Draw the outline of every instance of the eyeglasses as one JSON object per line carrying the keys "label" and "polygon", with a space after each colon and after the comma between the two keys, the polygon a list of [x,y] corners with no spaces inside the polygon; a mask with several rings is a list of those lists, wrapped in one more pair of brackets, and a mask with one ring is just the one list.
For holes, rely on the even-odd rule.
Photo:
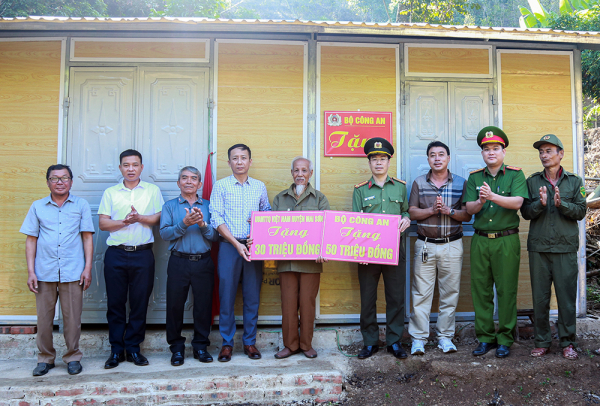
{"label": "eyeglasses", "polygon": [[62,183],[67,183],[71,178],[67,176],[62,176],[64,177],[50,177],[48,180],[52,183],[57,183],[60,181],[62,181]]}

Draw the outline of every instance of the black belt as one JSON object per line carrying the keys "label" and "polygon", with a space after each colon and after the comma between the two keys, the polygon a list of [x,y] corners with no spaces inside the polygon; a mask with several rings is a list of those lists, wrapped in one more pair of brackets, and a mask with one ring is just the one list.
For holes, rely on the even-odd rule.
{"label": "black belt", "polygon": [[[238,239],[236,238],[237,241],[242,244],[245,245],[247,244],[247,239]],[[225,242],[230,243],[227,239],[221,236],[220,239],[221,242]]]}
{"label": "black belt", "polygon": [[436,244],[440,244],[447,243],[458,240],[459,239],[463,237],[463,233],[461,232],[446,238],[431,238],[423,236],[419,234],[417,236],[418,239],[426,242],[430,242]]}
{"label": "black belt", "polygon": [[153,245],[153,243],[150,243],[146,244],[134,246],[122,245],[116,245],[112,246],[112,247],[123,250],[129,252],[143,251],[144,250],[152,249]]}
{"label": "black belt", "polygon": [[192,261],[198,261],[205,258],[210,256],[210,250],[201,254],[190,254],[182,253],[178,251],[171,251],[171,255]]}
{"label": "black belt", "polygon": [[507,230],[497,233],[485,233],[480,231],[476,229],[474,231],[475,234],[492,239],[499,238],[501,237],[519,233],[519,228],[514,228],[516,229],[511,229]]}

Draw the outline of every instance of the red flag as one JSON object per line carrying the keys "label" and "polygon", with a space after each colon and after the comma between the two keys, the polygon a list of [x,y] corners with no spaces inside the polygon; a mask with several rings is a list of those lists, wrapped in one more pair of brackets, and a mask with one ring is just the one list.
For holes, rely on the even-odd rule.
{"label": "red flag", "polygon": [[[211,252],[211,256],[213,260],[215,268],[215,279],[212,300],[212,322],[214,322],[214,317],[219,314],[220,310],[219,293],[219,281],[217,269],[217,265],[219,242],[213,242]],[[213,185],[211,163],[210,157],[214,152],[210,152],[207,159],[207,163],[204,175],[204,179],[202,195],[202,200],[209,200],[212,191]]]}

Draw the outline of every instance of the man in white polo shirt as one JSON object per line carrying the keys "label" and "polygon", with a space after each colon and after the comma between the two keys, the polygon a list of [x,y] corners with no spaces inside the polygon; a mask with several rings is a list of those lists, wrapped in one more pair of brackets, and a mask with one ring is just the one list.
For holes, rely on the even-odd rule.
{"label": "man in white polo shirt", "polygon": [[[140,352],[140,343],[144,341],[145,335],[147,305],[153,288],[155,260],[152,249],[153,240],[152,226],[158,225],[164,200],[158,187],[139,179],[143,169],[142,156],[138,151],[130,149],[121,153],[119,168],[123,176],[123,181],[109,188],[104,192],[99,209],[99,226],[101,230],[111,232],[107,241],[108,247],[104,261],[104,272],[107,296],[107,319],[109,327],[109,341],[111,345],[111,354],[105,364],[106,369],[114,368],[126,359],[138,366],[148,365],[148,361]],[[127,321],[127,301],[129,295],[129,321]]]}

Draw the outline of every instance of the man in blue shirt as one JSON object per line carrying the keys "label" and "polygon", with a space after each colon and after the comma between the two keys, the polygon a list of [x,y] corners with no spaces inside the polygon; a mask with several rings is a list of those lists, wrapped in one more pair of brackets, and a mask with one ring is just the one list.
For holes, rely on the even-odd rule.
{"label": "man in blue shirt", "polygon": [[228,163],[234,174],[215,183],[210,200],[211,224],[222,236],[219,248],[218,263],[220,307],[219,328],[224,342],[218,358],[220,362],[230,361],[233,347],[233,338],[236,330],[235,323],[234,306],[238,285],[242,280],[243,308],[243,335],[244,353],[252,359],[261,359],[261,353],[255,348],[259,302],[262,279],[262,261],[250,261],[250,254],[246,244],[250,229],[250,219],[252,211],[271,211],[265,184],[247,175],[252,162],[250,148],[243,144],[236,144],[228,149]]}
{"label": "man in blue shirt", "polygon": [[53,324],[56,303],[59,295],[64,324],[64,335],[67,351],[63,356],[63,360],[68,366],[68,373],[72,375],[78,374],[83,370],[80,361],[83,355],[79,348],[83,292],[90,286],[92,278],[91,274],[93,251],[92,235],[94,231],[90,207],[87,201],[71,194],[73,173],[68,166],[58,164],[49,167],[46,174],[50,195],[33,203],[19,232],[26,235],[26,256],[28,272],[28,287],[36,296],[37,322],[38,330],[36,340],[39,351],[37,367],[33,371],[33,376],[42,376],[55,366],[56,351],[53,346]]}
{"label": "man in blue shirt", "polygon": [[163,239],[170,242],[169,249],[171,253],[167,270],[167,308],[166,325],[167,339],[172,353],[171,362],[173,366],[184,365],[185,339],[182,335],[184,308],[189,289],[191,285],[194,299],[193,315],[194,319],[194,335],[192,340],[193,356],[201,362],[212,362],[214,358],[206,351],[210,343],[209,336],[211,326],[212,294],[214,283],[214,264],[210,255],[212,241],[218,240],[218,234],[210,224],[209,202],[201,199],[196,192],[202,186],[201,175],[197,167],[187,166],[180,170],[178,184],[181,192],[180,196],[170,200],[163,205],[160,223],[160,234]]}

